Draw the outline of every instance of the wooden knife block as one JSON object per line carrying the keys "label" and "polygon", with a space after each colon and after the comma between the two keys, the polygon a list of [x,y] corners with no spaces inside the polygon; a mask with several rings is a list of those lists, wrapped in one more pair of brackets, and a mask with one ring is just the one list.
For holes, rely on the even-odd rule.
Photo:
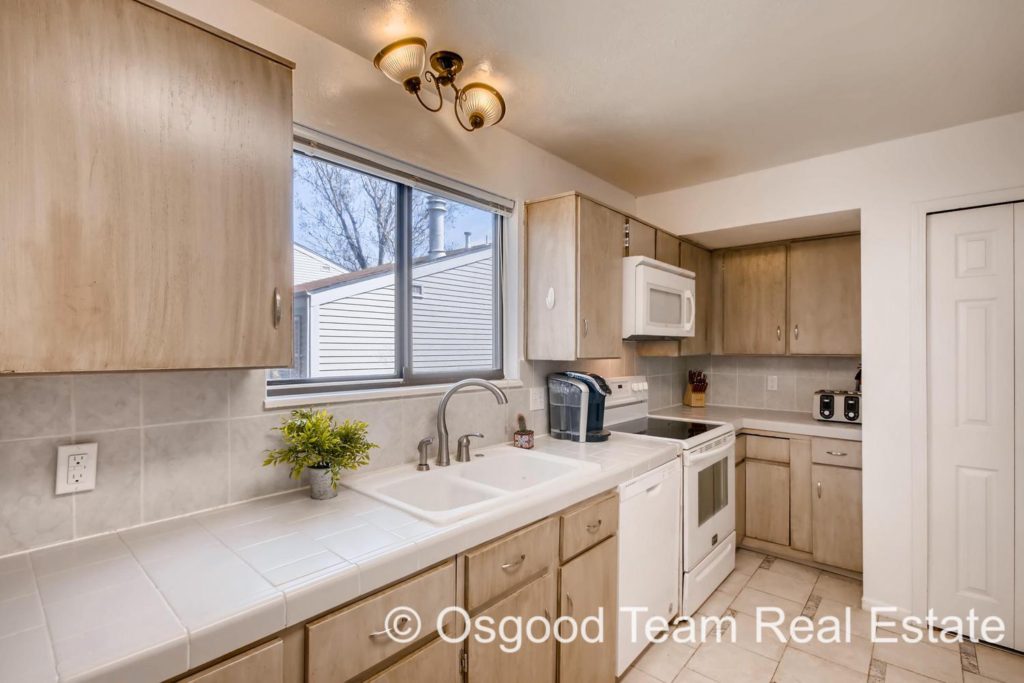
{"label": "wooden knife block", "polygon": [[683,399],[684,405],[692,407],[704,407],[706,394],[703,392],[698,393],[693,390],[693,384],[687,383]]}

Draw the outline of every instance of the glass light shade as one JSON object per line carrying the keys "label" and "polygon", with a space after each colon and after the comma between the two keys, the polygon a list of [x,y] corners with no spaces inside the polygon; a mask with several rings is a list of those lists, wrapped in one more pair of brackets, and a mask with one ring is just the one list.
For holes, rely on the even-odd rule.
{"label": "glass light shade", "polygon": [[374,66],[384,73],[390,80],[403,85],[411,78],[418,78],[423,72],[425,64],[426,48],[426,41],[420,38],[406,38],[384,47],[374,58]]}
{"label": "glass light shade", "polygon": [[482,128],[496,124],[502,119],[505,113],[505,103],[499,92],[492,87],[483,83],[470,83],[461,90],[458,104],[463,112],[463,116],[473,128]]}

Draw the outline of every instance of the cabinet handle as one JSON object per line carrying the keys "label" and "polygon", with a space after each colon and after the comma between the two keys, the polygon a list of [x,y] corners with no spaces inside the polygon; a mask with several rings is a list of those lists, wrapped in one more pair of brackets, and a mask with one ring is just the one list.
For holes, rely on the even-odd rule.
{"label": "cabinet handle", "polygon": [[584,319],[583,322],[583,330],[584,336],[588,336],[589,334],[589,323],[588,319]]}
{"label": "cabinet handle", "polygon": [[843,457],[849,455],[845,452],[835,451],[828,450],[830,451],[826,451],[826,454],[832,456],[839,457]]}
{"label": "cabinet handle", "polygon": [[405,615],[401,615],[394,625],[394,626],[386,628],[382,630],[370,633],[369,638],[374,639],[385,636],[390,635],[395,628],[402,629],[409,621],[411,617]]}
{"label": "cabinet handle", "polygon": [[501,569],[508,571],[514,571],[520,567],[524,563],[526,558],[526,554],[521,554],[518,559],[501,565]]}
{"label": "cabinet handle", "polygon": [[275,287],[273,295],[273,326],[276,330],[280,324],[282,316],[282,300],[279,288]]}
{"label": "cabinet handle", "polygon": [[603,520],[599,518],[596,522],[592,523],[586,525],[586,530],[590,533],[596,533],[601,527]]}
{"label": "cabinet handle", "polygon": [[819,481],[816,486],[817,490],[817,497],[820,499],[822,496],[822,483]]}
{"label": "cabinet handle", "polygon": [[777,333],[776,331],[777,336],[777,340],[781,341],[782,337],[782,335],[781,326],[777,326]]}
{"label": "cabinet handle", "polygon": [[566,616],[572,616],[574,609],[574,604],[570,594],[566,592],[566,597],[567,607]]}
{"label": "cabinet handle", "polygon": [[794,329],[794,338],[799,341],[799,326],[795,324]]}

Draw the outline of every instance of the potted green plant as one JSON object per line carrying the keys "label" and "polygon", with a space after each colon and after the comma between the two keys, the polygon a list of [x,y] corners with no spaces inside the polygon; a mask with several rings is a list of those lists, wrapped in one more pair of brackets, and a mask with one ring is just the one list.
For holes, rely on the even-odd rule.
{"label": "potted green plant", "polygon": [[348,420],[341,424],[336,424],[333,416],[325,410],[296,409],[283,421],[281,426],[273,429],[281,432],[285,447],[268,451],[264,466],[286,464],[291,467],[290,477],[299,480],[304,469],[310,470],[311,497],[318,500],[332,498],[337,495],[336,489],[343,470],[354,470],[369,463],[369,451],[379,447],[367,439],[367,422]]}

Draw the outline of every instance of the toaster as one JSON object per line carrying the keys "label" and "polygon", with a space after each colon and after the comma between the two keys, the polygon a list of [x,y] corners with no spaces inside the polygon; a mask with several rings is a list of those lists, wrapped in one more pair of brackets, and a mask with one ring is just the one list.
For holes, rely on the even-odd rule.
{"label": "toaster", "polygon": [[811,416],[818,420],[837,422],[862,423],[862,394],[858,391],[819,390],[815,392]]}

